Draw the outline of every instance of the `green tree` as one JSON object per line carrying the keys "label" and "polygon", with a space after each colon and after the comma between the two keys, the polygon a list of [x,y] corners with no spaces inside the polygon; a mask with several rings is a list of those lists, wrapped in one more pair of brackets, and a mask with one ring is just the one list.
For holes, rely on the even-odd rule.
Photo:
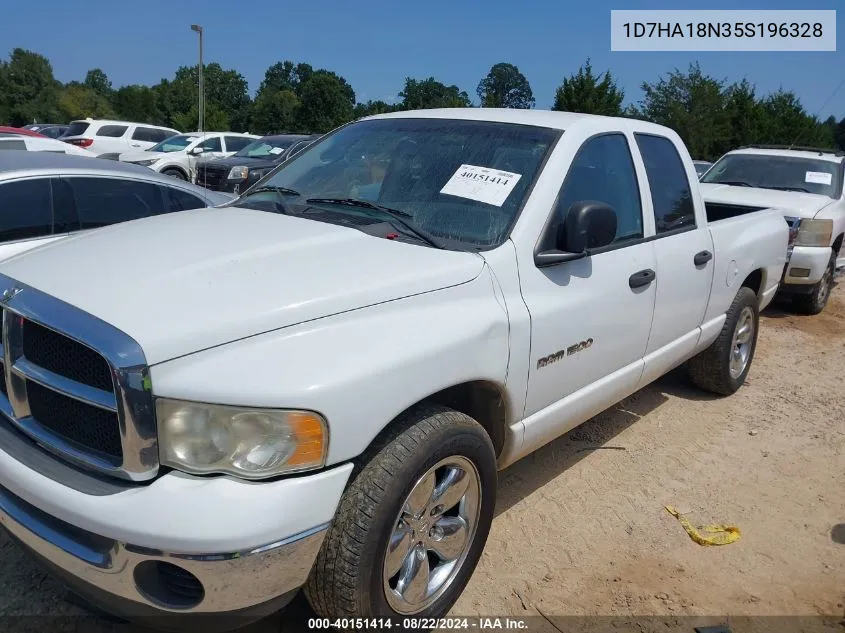
{"label": "green tree", "polygon": [[731,129],[726,104],[727,92],[725,82],[703,74],[696,62],[684,73],[676,69],[654,83],[643,82],[642,89],[645,94],[639,109],[646,119],[673,129],[681,136],[695,159],[714,159],[721,155],[723,149],[730,144]]}
{"label": "green tree", "polygon": [[118,116],[123,119],[142,123],[159,124],[168,123],[160,111],[155,90],[147,86],[139,85],[129,85],[122,87],[115,91],[112,97],[112,104]]}
{"label": "green tree", "polygon": [[496,63],[491,69],[486,77],[482,79],[477,88],[477,94],[481,102],[481,107],[529,109],[535,106],[535,100],[529,82],[516,66],[508,63]]}
{"label": "green tree", "polygon": [[[589,57],[584,66],[580,67],[576,74],[564,79],[561,85],[557,88],[552,110],[613,116],[623,116],[622,104],[624,97],[624,91],[618,87],[609,70],[599,76],[594,75]],[[639,113],[634,109],[626,114],[639,117]]]}
{"label": "green tree", "polygon": [[[207,104],[204,114],[203,131],[231,131],[232,127],[230,121],[228,113],[214,103]],[[198,108],[195,104],[186,112],[181,113],[176,116],[173,121],[173,126],[177,129],[184,131],[194,131],[198,129]]]}
{"label": "green tree", "polygon": [[[205,120],[210,120],[211,112],[216,112],[214,122],[219,125],[221,113],[225,115],[227,122],[238,131],[244,128],[248,123],[250,101],[247,82],[240,73],[234,70],[224,70],[218,62],[204,65],[203,76],[205,100]],[[191,119],[189,113],[198,106],[198,66],[183,66],[178,68],[172,81],[162,80],[155,88],[161,111],[168,123],[188,132],[188,128],[179,127],[176,123],[177,119],[183,122]],[[211,129],[204,121],[204,127]]]}
{"label": "green tree", "polygon": [[760,141],[763,130],[765,114],[756,95],[754,86],[745,79],[730,86],[725,93],[725,107],[729,131],[724,143],[718,148],[718,154],[723,153],[731,149]]}
{"label": "green tree", "polygon": [[762,109],[765,114],[762,141],[766,143],[775,144],[799,145],[823,147],[831,148],[835,146],[835,133],[815,117],[810,115],[806,112],[797,96],[791,91],[780,90],[766,97],[762,104]]}
{"label": "green tree", "polygon": [[389,104],[381,100],[368,100],[368,102],[356,104],[353,113],[353,118],[357,119],[378,114],[398,111],[402,107],[395,104]]}
{"label": "green tree", "polygon": [[64,87],[60,94],[58,102],[58,109],[61,119],[65,121],[88,118],[112,118],[115,113],[108,98],[83,84],[73,83]]}
{"label": "green tree", "polygon": [[293,90],[286,89],[284,90],[266,90],[257,94],[253,104],[251,119],[251,131],[260,134],[282,133],[296,129],[298,112],[301,104],[299,99]]}
{"label": "green tree", "polygon": [[330,71],[317,70],[297,86],[297,94],[301,103],[298,113],[298,127],[300,131],[312,133],[324,133],[352,119],[355,102],[355,93],[351,86],[341,77]]}
{"label": "green tree", "polygon": [[58,103],[61,84],[54,78],[51,64],[45,56],[20,48],[14,48],[8,62],[4,64],[0,78],[0,112],[4,112],[6,120],[14,126],[25,125],[34,121],[43,122],[52,122],[57,120],[59,115]]}
{"label": "green tree", "polygon": [[88,71],[83,83],[85,87],[102,96],[108,98],[112,96],[113,90],[111,82],[103,70],[96,68]]}
{"label": "green tree", "polygon": [[418,109],[464,107],[470,107],[471,103],[468,94],[454,85],[447,86],[431,77],[423,80],[416,80],[409,77],[405,80],[404,88],[399,94],[402,110]]}

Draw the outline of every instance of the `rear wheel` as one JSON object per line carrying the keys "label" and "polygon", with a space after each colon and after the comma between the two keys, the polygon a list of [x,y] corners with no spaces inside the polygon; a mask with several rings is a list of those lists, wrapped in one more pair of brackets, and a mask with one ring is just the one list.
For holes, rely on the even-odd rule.
{"label": "rear wheel", "polygon": [[488,535],[493,515],[497,483],[496,460],[492,444],[485,430],[468,416],[442,407],[428,406],[412,410],[397,421],[391,434],[371,450],[362,461],[340,503],[339,507],[305,589],[306,597],[319,615],[328,618],[393,618],[394,627],[405,617],[434,618],[445,615],[461,594],[477,564]]}
{"label": "rear wheel", "polygon": [[736,392],[745,380],[751,365],[756,346],[759,320],[758,309],[758,297],[750,288],[741,287],[727,313],[726,320],[718,337],[709,347],[688,361],[687,369],[693,383],[700,388],[721,395],[730,395]]}
{"label": "rear wheel", "polygon": [[188,180],[187,179],[186,175],[178,169],[166,169],[162,171],[162,174],[184,181]]}
{"label": "rear wheel", "polygon": [[796,308],[801,312],[805,314],[813,315],[821,313],[824,309],[829,298],[833,283],[833,279],[835,270],[836,254],[834,253],[831,257],[829,264],[822,278],[813,288],[810,294],[796,296],[793,301]]}

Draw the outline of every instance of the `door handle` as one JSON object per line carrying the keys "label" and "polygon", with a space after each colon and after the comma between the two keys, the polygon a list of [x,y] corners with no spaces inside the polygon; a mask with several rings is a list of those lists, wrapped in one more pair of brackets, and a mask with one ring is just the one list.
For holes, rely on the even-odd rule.
{"label": "door handle", "polygon": [[699,266],[703,265],[710,261],[713,257],[712,253],[706,250],[698,253],[694,256],[694,265]]}
{"label": "door handle", "polygon": [[630,275],[629,281],[629,285],[632,289],[645,286],[655,280],[656,274],[654,270],[650,269],[646,269]]}

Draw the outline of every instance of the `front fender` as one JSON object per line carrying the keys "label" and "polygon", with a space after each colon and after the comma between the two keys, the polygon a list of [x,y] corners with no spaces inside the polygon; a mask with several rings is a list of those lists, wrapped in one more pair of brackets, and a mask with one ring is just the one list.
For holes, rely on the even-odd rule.
{"label": "front fender", "polygon": [[408,407],[445,388],[473,380],[484,380],[505,387],[509,355],[508,322],[505,311],[495,297],[491,275],[488,268],[472,281],[452,287],[312,321],[266,333],[155,365],[150,369],[154,395],[195,401],[270,408],[298,408],[318,411],[328,420],[330,431],[328,465],[339,463],[359,456],[386,425]]}

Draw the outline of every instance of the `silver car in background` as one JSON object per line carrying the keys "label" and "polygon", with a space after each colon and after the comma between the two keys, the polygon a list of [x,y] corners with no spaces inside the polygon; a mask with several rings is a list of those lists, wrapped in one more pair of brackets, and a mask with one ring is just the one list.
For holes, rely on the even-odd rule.
{"label": "silver car in background", "polygon": [[141,166],[93,158],[45,152],[0,151],[0,260],[72,234],[153,215],[221,205],[233,199],[233,195],[209,190],[163,175]]}

